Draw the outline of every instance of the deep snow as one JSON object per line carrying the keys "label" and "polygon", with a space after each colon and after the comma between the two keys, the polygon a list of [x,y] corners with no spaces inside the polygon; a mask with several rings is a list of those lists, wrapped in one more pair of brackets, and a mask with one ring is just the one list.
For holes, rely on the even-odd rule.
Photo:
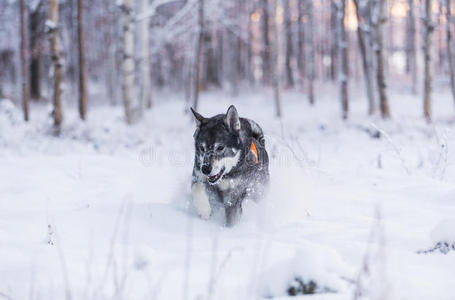
{"label": "deep snow", "polygon": [[207,93],[202,96],[200,112],[207,116],[224,112],[231,103],[235,104],[241,116],[253,118],[264,128],[271,164],[271,185],[269,194],[260,204],[247,202],[240,224],[232,229],[222,227],[222,212],[218,210],[208,222],[198,219],[191,208],[190,177],[192,166],[194,124],[180,97],[164,95],[146,115],[144,121],[129,128],[123,124],[121,107],[92,107],[87,124],[78,122],[75,112],[68,112],[61,138],[51,137],[48,107],[32,107],[32,122],[24,125],[18,110],[8,103],[0,101],[0,298],[13,299],[88,299],[254,299],[273,296],[284,299],[289,282],[298,276],[327,288],[326,293],[308,296],[309,299],[352,299],[356,290],[365,299],[455,299],[455,252],[418,254],[420,250],[430,249],[439,241],[455,242],[455,174],[453,105],[446,92],[436,93],[434,106],[435,122],[429,126],[422,120],[420,99],[396,92],[391,98],[393,120],[386,122],[365,116],[365,102],[359,94],[351,104],[353,110],[349,121],[341,121],[337,99],[328,91],[313,108],[297,93],[284,93],[282,122],[274,118],[270,92],[245,93],[234,99],[223,93]]}

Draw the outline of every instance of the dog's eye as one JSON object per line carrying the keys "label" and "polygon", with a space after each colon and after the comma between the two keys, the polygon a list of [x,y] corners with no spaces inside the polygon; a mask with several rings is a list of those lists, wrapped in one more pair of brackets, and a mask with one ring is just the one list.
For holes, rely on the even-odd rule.
{"label": "dog's eye", "polygon": [[222,145],[220,145],[216,147],[216,151],[219,152],[220,152],[224,151],[225,147]]}
{"label": "dog's eye", "polygon": [[199,149],[201,152],[205,152],[205,148],[202,144],[200,147],[199,145]]}

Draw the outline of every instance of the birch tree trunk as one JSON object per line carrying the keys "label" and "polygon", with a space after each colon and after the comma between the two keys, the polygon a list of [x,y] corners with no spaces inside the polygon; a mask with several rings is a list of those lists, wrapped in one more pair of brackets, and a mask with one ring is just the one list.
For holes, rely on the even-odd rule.
{"label": "birch tree trunk", "polygon": [[[151,86],[150,69],[149,46],[149,18],[143,18],[140,25],[141,35],[141,62],[140,66],[141,80],[141,91],[140,106],[139,108],[142,115],[144,107],[151,108]],[[141,0],[141,12],[146,13],[149,9],[149,0]]]}
{"label": "birch tree trunk", "polygon": [[23,115],[25,121],[29,121],[29,92],[27,70],[27,50],[25,32],[25,0],[20,0],[20,49],[21,70],[22,92],[22,97]]}
{"label": "birch tree trunk", "polygon": [[261,0],[263,14],[261,19],[262,21],[263,42],[262,51],[262,73],[263,81],[265,85],[270,85],[270,75],[271,71],[270,62],[270,49],[269,26],[269,0]]}
{"label": "birch tree trunk", "polygon": [[105,4],[105,8],[109,15],[108,21],[110,26],[106,26],[104,33],[106,37],[106,47],[108,47],[108,63],[105,69],[106,88],[109,99],[111,105],[117,104],[118,100],[118,80],[120,77],[117,72],[118,68],[118,56],[117,54],[119,46],[118,39],[119,41],[119,34],[115,21],[118,17],[118,13],[116,4],[110,0],[104,0]]}
{"label": "birch tree trunk", "polygon": [[315,53],[314,45],[313,30],[314,32],[313,11],[313,1],[305,1],[305,11],[307,19],[307,27],[306,25],[307,30],[305,34],[306,42],[306,73],[308,89],[308,97],[310,104],[314,104],[314,86],[315,68],[314,57],[315,59],[314,51]]}
{"label": "birch tree trunk", "polygon": [[280,119],[282,115],[281,110],[281,89],[280,85],[281,71],[281,62],[280,64],[281,53],[280,44],[281,44],[280,24],[279,24],[276,16],[278,7],[278,0],[273,0],[274,32],[273,63],[274,61],[273,80],[274,96],[275,100],[276,112],[276,116]]}
{"label": "birch tree trunk", "polygon": [[61,97],[62,93],[61,84],[63,80],[63,63],[61,58],[59,40],[58,34],[59,2],[58,0],[49,0],[49,18],[50,24],[49,28],[50,40],[50,47],[52,55],[53,71],[53,111],[54,125],[58,131],[60,127],[63,120],[63,114],[62,101]]}
{"label": "birch tree trunk", "polygon": [[133,15],[132,0],[123,0],[123,4],[121,5],[123,25],[123,32],[122,41],[123,45],[122,68],[122,92],[125,114],[125,120],[130,125],[133,121],[133,102],[136,96],[135,83],[134,42],[134,22]]}
{"label": "birch tree trunk", "polygon": [[[364,8],[359,5],[360,0],[354,0],[354,4],[356,8],[356,15],[358,24],[357,31],[359,46],[362,58],[362,63],[364,75],[364,79],[366,90],[368,102],[368,114],[373,115],[375,111],[375,105],[373,85],[373,69],[371,57],[371,50],[367,41],[367,35],[366,31],[369,30],[370,25],[368,20],[370,19],[369,12],[369,7]],[[367,4],[369,6],[369,0]]]}
{"label": "birch tree trunk", "polygon": [[289,0],[284,0],[284,18],[285,24],[286,46],[285,63],[286,69],[286,75],[287,87],[294,87],[294,82],[292,66],[292,61],[291,63],[293,52],[292,29],[291,16]]}
{"label": "birch tree trunk", "polygon": [[390,118],[390,111],[386,91],[385,72],[384,59],[383,26],[386,20],[385,12],[386,6],[385,0],[373,0],[374,6],[373,14],[372,19],[372,25],[374,28],[374,45],[376,60],[376,75],[378,92],[379,96],[379,100],[381,116],[384,120]]}
{"label": "birch tree trunk", "polygon": [[203,40],[204,22],[204,0],[199,0],[198,19],[198,33],[196,46],[196,50],[194,62],[194,69],[193,73],[194,77],[194,86],[193,90],[194,94],[193,101],[193,109],[197,111],[198,109],[199,92],[200,86],[200,70],[201,66],[202,44]]}
{"label": "birch tree trunk", "polygon": [[85,44],[83,24],[83,0],[77,0],[77,23],[78,39],[79,73],[79,113],[81,120],[86,120],[87,104],[86,79],[85,58]]}
{"label": "birch tree trunk", "polygon": [[408,57],[409,71],[411,75],[412,81],[412,85],[411,90],[413,94],[417,94],[418,78],[417,61],[416,30],[415,11],[414,4],[414,0],[408,0],[409,10],[408,23],[409,23],[408,44]]}
{"label": "birch tree trunk", "polygon": [[424,28],[424,37],[423,35],[424,43],[424,81],[424,95],[423,104],[424,116],[428,123],[431,121],[431,112],[432,114],[431,105],[432,79],[431,65],[432,59],[431,51],[432,47],[432,33],[434,29],[431,18],[432,0],[424,0],[424,14],[423,18]]}
{"label": "birch tree trunk", "polygon": [[455,103],[455,74],[453,57],[452,40],[451,26],[452,22],[451,7],[451,1],[453,0],[445,0],[446,4],[446,34],[447,52],[449,68],[450,81],[453,100],[454,100]]}
{"label": "birch tree trunk", "polygon": [[340,0],[337,5],[338,27],[338,42],[339,56],[340,74],[339,78],[340,88],[340,97],[342,109],[342,118],[347,120],[349,111],[348,90],[348,45],[345,25],[344,24],[346,5],[346,0]]}

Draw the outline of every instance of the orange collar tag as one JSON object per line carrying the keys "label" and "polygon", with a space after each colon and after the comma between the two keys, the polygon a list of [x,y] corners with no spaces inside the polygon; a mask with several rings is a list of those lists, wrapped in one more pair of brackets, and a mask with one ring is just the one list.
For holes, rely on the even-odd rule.
{"label": "orange collar tag", "polygon": [[259,164],[258,155],[257,149],[253,141],[251,143],[250,151],[251,150],[255,157],[255,161],[257,165],[258,162]]}

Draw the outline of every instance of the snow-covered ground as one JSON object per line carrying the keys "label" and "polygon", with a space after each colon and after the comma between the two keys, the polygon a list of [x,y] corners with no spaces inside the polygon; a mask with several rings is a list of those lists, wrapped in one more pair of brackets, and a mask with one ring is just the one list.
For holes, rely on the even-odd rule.
{"label": "snow-covered ground", "polygon": [[32,107],[32,122],[24,125],[19,111],[6,102],[0,102],[0,299],[197,299],[260,299],[266,297],[286,298],[286,291],[296,277],[317,283],[319,294],[302,296],[309,299],[354,299],[356,294],[365,299],[455,299],[455,251],[420,253],[433,248],[438,242],[455,243],[455,139],[453,103],[445,92],[434,95],[435,123],[426,125],[421,115],[421,100],[405,94],[396,93],[390,98],[393,121],[386,122],[365,116],[365,102],[359,94],[351,104],[350,121],[341,121],[337,97],[328,92],[311,108],[303,96],[293,93],[284,93],[282,121],[275,119],[271,93],[245,93],[234,99],[221,92],[203,94],[199,111],[206,116],[224,112],[231,103],[235,104],[241,116],[253,118],[264,128],[270,158],[271,185],[268,197],[259,203],[247,203],[240,224],[233,228],[222,227],[222,211],[217,211],[209,221],[200,220],[193,212],[189,193],[193,154],[192,134],[195,126],[181,99],[167,95],[155,96],[155,105],[142,122],[129,128],[123,124],[121,107],[92,107],[86,125],[77,121],[75,112],[69,112],[61,137],[51,137],[47,107]]}

